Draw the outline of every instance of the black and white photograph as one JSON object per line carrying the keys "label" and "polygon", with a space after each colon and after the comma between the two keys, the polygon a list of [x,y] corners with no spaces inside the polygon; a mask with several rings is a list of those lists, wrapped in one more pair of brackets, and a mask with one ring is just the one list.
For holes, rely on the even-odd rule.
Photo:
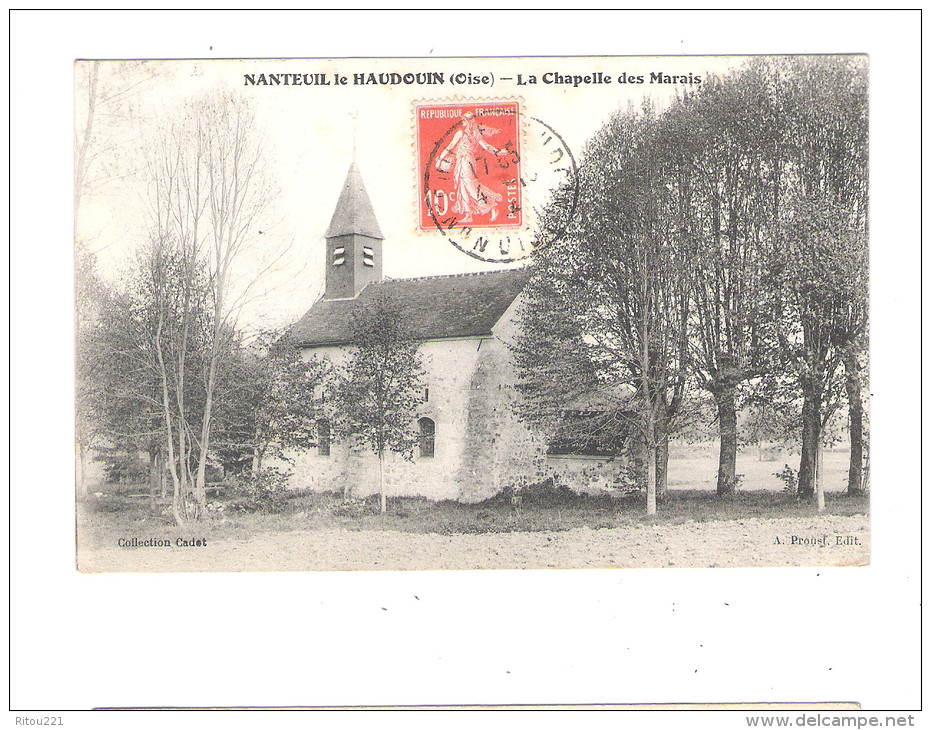
{"label": "black and white photograph", "polygon": [[869,62],[865,55],[666,58],[355,59],[271,61],[81,61],[75,65],[76,381],[77,560],[80,571],[188,571],[728,567],[869,564]]}
{"label": "black and white photograph", "polygon": [[921,12],[889,10],[175,10],[131,9],[9,11],[9,724],[97,728],[358,726],[552,728],[920,727],[922,713],[923,381]]}

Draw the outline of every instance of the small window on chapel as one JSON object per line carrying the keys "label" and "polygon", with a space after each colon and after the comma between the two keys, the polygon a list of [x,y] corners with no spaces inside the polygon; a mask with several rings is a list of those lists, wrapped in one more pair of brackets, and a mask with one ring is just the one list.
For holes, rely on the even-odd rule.
{"label": "small window on chapel", "polygon": [[333,254],[333,266],[339,266],[345,264],[345,247],[341,246],[335,248]]}
{"label": "small window on chapel", "polygon": [[374,267],[374,252],[372,248],[367,246],[363,246],[363,265],[370,267]]}
{"label": "small window on chapel", "polygon": [[429,387],[425,387],[423,391],[423,401],[424,403],[429,402],[430,395],[430,391]]}
{"label": "small window on chapel", "polygon": [[419,419],[418,423],[420,432],[419,439],[419,449],[421,458],[432,458],[435,454],[435,423],[432,419],[424,417]]}

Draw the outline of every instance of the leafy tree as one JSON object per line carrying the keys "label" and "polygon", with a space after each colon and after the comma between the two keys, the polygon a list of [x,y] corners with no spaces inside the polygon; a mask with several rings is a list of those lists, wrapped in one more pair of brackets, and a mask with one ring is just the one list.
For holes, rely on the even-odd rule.
{"label": "leafy tree", "polygon": [[738,404],[746,382],[763,374],[772,360],[766,307],[760,284],[764,269],[762,247],[766,231],[771,227],[776,179],[774,158],[781,136],[777,102],[774,97],[775,73],[764,60],[757,60],[723,79],[707,78],[697,93],[679,98],[664,116],[665,135],[675,140],[669,176],[680,192],[683,234],[693,248],[691,276],[690,361],[701,385],[715,398],[720,445],[717,490],[718,495],[732,494],[736,485],[736,459],[738,447]]}
{"label": "leafy tree", "polygon": [[845,352],[846,339],[841,334],[849,312],[850,301],[858,296],[862,282],[858,273],[865,256],[866,242],[841,209],[824,198],[815,201],[800,200],[785,208],[781,220],[781,236],[773,258],[773,280],[781,293],[779,338],[786,362],[793,370],[803,394],[802,421],[803,447],[799,488],[802,495],[816,492],[819,508],[823,510],[823,494],[817,473],[824,430],[841,401],[842,390],[839,372]]}
{"label": "leafy tree", "polygon": [[353,325],[353,351],[341,375],[337,396],[341,420],[340,429],[365,444],[377,455],[379,463],[379,489],[382,514],[388,509],[384,474],[384,456],[389,450],[410,460],[418,438],[415,421],[423,387],[421,380],[423,369],[417,343],[412,337],[403,318],[399,304],[387,295],[381,293],[363,303],[355,313]]}
{"label": "leafy tree", "polygon": [[117,460],[128,455],[135,460],[140,450],[149,453],[150,494],[154,495],[160,484],[160,459],[164,434],[159,406],[157,373],[152,358],[151,337],[140,301],[131,292],[114,292],[108,298],[88,346],[96,363],[94,384],[91,396],[84,404],[86,417],[92,419],[97,433]]}
{"label": "leafy tree", "polygon": [[[150,493],[154,496],[168,463],[168,438],[177,439],[172,448],[174,465],[189,472],[197,455],[195,442],[165,428],[167,420],[178,423],[181,405],[190,413],[203,409],[204,400],[201,380],[183,377],[185,372],[197,371],[203,366],[205,333],[210,313],[203,307],[204,293],[203,277],[198,278],[201,293],[183,314],[184,298],[180,285],[185,265],[178,252],[167,246],[153,244],[140,252],[133,270],[123,278],[122,287],[108,289],[90,330],[79,344],[78,373],[88,363],[93,365],[92,377],[87,378],[84,398],[78,401],[82,412],[109,453],[120,459],[127,453],[134,459],[139,451],[149,452]],[[163,397],[158,342],[160,334],[168,341],[177,340],[177,324],[186,317],[189,331],[183,362],[173,355],[165,360],[168,389],[168,420]]]}
{"label": "leafy tree", "polygon": [[519,389],[528,402],[518,415],[533,423],[554,422],[581,397],[621,400],[616,408],[605,407],[599,427],[605,430],[637,429],[647,452],[647,512],[652,515],[665,490],[669,438],[682,411],[687,380],[688,267],[690,258],[682,237],[679,191],[666,174],[670,151],[654,110],[645,107],[641,113],[618,114],[590,142],[579,170],[580,195],[587,201],[561,240],[535,252],[536,269],[527,290],[527,301],[521,312],[521,333],[514,348],[521,378]]}
{"label": "leafy tree", "polygon": [[[843,397],[839,368],[846,364],[851,393],[861,394],[858,360],[866,344],[868,304],[868,110],[866,69],[859,59],[828,57],[791,59],[786,65],[781,93],[788,139],[783,151],[781,193],[770,268],[775,294],[772,299],[779,328],[779,344],[784,363],[796,376],[804,400],[799,492],[803,497],[817,493],[820,508],[822,499],[818,469],[823,430]],[[851,491],[857,492],[862,468],[862,405],[856,396],[847,404],[851,411]]]}
{"label": "leafy tree", "polygon": [[[580,170],[581,194],[587,202],[561,241],[540,251],[522,317],[523,337],[516,349],[526,407],[521,417],[551,430],[579,398],[598,391],[637,393],[636,425],[656,467],[656,492],[662,493],[668,436],[688,415],[690,373],[715,398],[721,446],[717,488],[724,495],[735,488],[739,403],[771,393],[782,398],[776,406],[783,415],[801,400],[802,440],[799,491],[812,494],[818,453],[828,423],[845,396],[839,369],[844,369],[851,428],[851,492],[862,478],[862,417],[860,367],[866,335],[867,291],[866,79],[863,66],[856,58],[753,60],[723,80],[708,79],[699,92],[679,97],[667,111],[618,114],[590,143]],[[624,412],[617,408],[593,424],[603,430],[619,429]]]}
{"label": "leafy tree", "polygon": [[310,448],[316,441],[316,421],[325,411],[327,404],[324,395],[331,387],[332,367],[328,360],[315,357],[308,361],[294,348],[285,343],[279,332],[263,332],[250,345],[236,344],[219,383],[222,401],[215,414],[217,422],[216,447],[225,466],[240,467],[250,462],[253,477],[260,472],[267,457],[285,458],[285,448]]}
{"label": "leafy tree", "polygon": [[797,399],[790,400],[781,394],[778,385],[765,387],[758,384],[749,394],[739,415],[739,428],[738,435],[741,445],[755,445],[758,450],[758,458],[762,461],[762,450],[765,443],[777,444],[783,448],[789,448],[798,444],[800,429],[800,411]]}
{"label": "leafy tree", "polygon": [[76,245],[75,261],[75,426],[77,486],[81,496],[87,497],[86,471],[90,452],[101,436],[99,420],[95,417],[94,408],[101,386],[101,368],[108,362],[97,347],[96,340],[101,315],[107,312],[107,303],[110,293],[106,284],[98,273],[95,256],[82,245]]}
{"label": "leafy tree", "polygon": [[[185,306],[185,265],[181,252],[166,246],[152,245],[139,257],[135,274],[126,278],[125,291],[109,292],[85,350],[92,355],[95,368],[85,414],[107,446],[105,460],[116,465],[136,460],[138,451],[148,451],[152,496],[166,468],[191,477],[201,459],[201,446],[194,432],[180,428],[183,415],[199,423],[206,403],[206,367],[212,324],[205,273],[195,276]],[[306,363],[295,349],[282,344],[275,333],[265,333],[247,348],[236,335],[229,336],[233,346],[218,372],[215,390],[217,401],[214,412],[216,436],[210,455],[227,467],[251,461],[253,474],[259,472],[268,453],[281,456],[283,447],[305,447],[313,443],[315,420],[323,404],[313,396],[316,388],[326,383],[331,369],[328,362],[315,359]],[[167,372],[167,410],[163,402],[162,362]],[[178,492],[178,509],[183,518],[186,493]],[[159,359],[158,336],[168,356]],[[182,361],[175,349],[183,342],[185,347]],[[186,320],[188,332],[182,338],[181,329]]]}

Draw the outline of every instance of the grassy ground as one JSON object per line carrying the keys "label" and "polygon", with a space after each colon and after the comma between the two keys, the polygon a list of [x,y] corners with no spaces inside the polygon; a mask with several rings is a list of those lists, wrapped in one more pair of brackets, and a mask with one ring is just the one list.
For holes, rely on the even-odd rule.
{"label": "grassy ground", "polygon": [[[78,566],[87,572],[138,572],[286,570],[429,570],[497,568],[706,567],[861,565],[869,563],[869,496],[854,498],[844,495],[846,453],[828,452],[825,459],[827,476],[826,513],[819,514],[812,503],[799,502],[774,475],[787,462],[797,465],[797,459],[783,455],[775,461],[759,461],[754,453],[740,456],[737,472],[745,475],[735,496],[723,500],[715,495],[716,452],[706,446],[677,446],[671,453],[668,494],[655,517],[647,518],[642,493],[624,497],[582,496],[566,488],[533,488],[524,491],[519,509],[506,493],[476,505],[391,497],[387,515],[379,514],[377,497],[345,501],[340,494],[284,490],[273,501],[274,511],[243,511],[242,506],[255,507],[243,493],[211,500],[211,509],[202,521],[175,526],[167,500],[151,506],[148,499],[129,495],[146,491],[141,486],[106,487],[78,504]],[[129,539],[168,541],[168,547],[126,547]],[[178,539],[199,540],[204,547],[178,547]]]}
{"label": "grassy ground", "polygon": [[[714,523],[818,517],[815,507],[781,490],[784,484],[774,475],[787,461],[797,464],[797,459],[783,455],[775,461],[760,461],[755,452],[740,454],[737,472],[745,475],[735,496],[723,500],[715,495],[716,450],[702,445],[674,448],[670,458],[669,491],[656,516],[648,519],[642,493],[626,497],[582,496],[566,488],[525,490],[521,507],[515,508],[507,494],[473,505],[412,498],[389,498],[387,515],[379,514],[377,497],[346,501],[339,494],[284,490],[273,511],[242,511],[245,495],[230,494],[212,501],[212,510],[204,519],[181,528],[174,524],[167,500],[152,506],[148,499],[129,496],[146,490],[141,486],[106,486],[78,505],[78,532],[81,545],[89,549],[111,545],[118,536],[141,536],[174,540],[179,537],[242,542],[257,536],[299,532],[351,531],[376,533],[387,532],[429,535],[500,535],[516,533],[558,533],[583,528],[591,529]],[[852,498],[841,492],[846,485],[846,452],[825,453],[827,516],[868,515],[869,497]]]}
{"label": "grassy ground", "polygon": [[[387,515],[379,515],[374,499],[343,505],[336,495],[299,495],[288,501],[281,513],[224,515],[223,511],[184,528],[174,527],[166,517],[124,497],[96,498],[80,505],[77,567],[84,572],[138,572],[400,570],[714,567],[863,565],[869,563],[869,524],[866,501],[831,494],[825,514],[780,493],[747,492],[720,502],[708,492],[672,492],[656,518],[646,518],[641,500],[581,499],[526,500],[518,511],[504,500],[481,505],[431,504],[421,500],[393,499]],[[126,545],[132,537],[149,545]],[[199,546],[185,546],[183,540],[197,539]]]}
{"label": "grassy ground", "polygon": [[[389,531],[446,535],[562,531],[578,528],[611,528],[648,523],[674,525],[690,522],[731,521],[752,518],[766,519],[815,515],[815,507],[784,493],[758,490],[740,492],[732,498],[720,499],[711,491],[681,489],[669,492],[656,517],[647,519],[642,495],[622,499],[579,496],[563,488],[525,495],[519,510],[503,497],[472,506],[453,502],[433,503],[423,499],[391,498],[387,515],[379,514],[377,497],[345,503],[340,495],[329,493],[290,493],[276,513],[242,512],[235,509],[236,498],[213,504],[224,507],[187,528],[177,528],[167,511],[167,504],[159,503],[153,511],[147,500],[113,494],[90,498],[79,505],[79,525],[82,541],[89,546],[111,544],[116,534],[169,538],[186,537],[247,539],[255,535],[303,530],[345,529],[355,531]],[[867,514],[867,498],[851,498],[841,494],[828,494],[827,515]]]}

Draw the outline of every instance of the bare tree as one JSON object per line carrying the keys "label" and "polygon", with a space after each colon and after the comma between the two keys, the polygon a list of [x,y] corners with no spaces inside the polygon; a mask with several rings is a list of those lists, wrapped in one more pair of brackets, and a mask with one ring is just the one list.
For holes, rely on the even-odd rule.
{"label": "bare tree", "polygon": [[107,438],[111,430],[101,419],[95,409],[99,401],[100,373],[109,366],[102,351],[95,347],[101,316],[111,285],[101,273],[96,256],[102,244],[96,239],[99,232],[85,226],[81,214],[98,192],[132,177],[137,172],[136,157],[128,152],[133,146],[133,139],[123,126],[124,120],[135,113],[139,97],[151,81],[161,74],[158,64],[119,61],[103,62],[94,60],[75,63],[74,197],[73,204],[75,240],[75,435],[79,494],[86,495],[87,462],[91,451],[99,442],[102,432]]}
{"label": "bare tree", "polygon": [[87,203],[92,203],[97,195],[132,181],[139,173],[140,158],[135,153],[138,142],[139,126],[129,122],[140,121],[145,116],[146,92],[165,72],[165,66],[142,61],[103,61],[94,60],[75,63],[74,210],[76,242],[94,254],[102,246],[95,239],[98,232],[86,227],[80,215]]}
{"label": "bare tree", "polygon": [[[272,196],[263,165],[263,156],[251,109],[243,100],[220,95],[192,100],[161,134],[150,160],[151,197],[157,247],[175,247],[181,262],[180,272],[178,322],[161,322],[157,329],[159,358],[167,432],[171,435],[169,459],[178,502],[193,493],[193,516],[201,514],[206,504],[205,476],[211,443],[214,404],[219,370],[229,354],[240,311],[255,284],[283,254],[283,250],[264,252],[258,247],[259,223]],[[203,304],[209,312],[202,367],[197,373],[187,372],[188,352],[198,328],[195,315]],[[185,403],[185,381],[192,376],[202,379],[205,404],[195,420]],[[176,405],[176,422],[171,422],[172,400]],[[191,472],[189,457],[196,454],[196,465]],[[203,271],[204,288],[197,282]]]}
{"label": "bare tree", "polygon": [[[94,125],[98,101],[99,61],[92,61],[87,69],[85,81],[87,99],[86,116],[83,128],[80,133],[76,127],[75,136],[74,193],[74,217],[75,229],[78,230],[78,216],[83,195],[91,156],[89,152],[94,134]],[[80,94],[76,94],[76,98],[80,98]]]}

